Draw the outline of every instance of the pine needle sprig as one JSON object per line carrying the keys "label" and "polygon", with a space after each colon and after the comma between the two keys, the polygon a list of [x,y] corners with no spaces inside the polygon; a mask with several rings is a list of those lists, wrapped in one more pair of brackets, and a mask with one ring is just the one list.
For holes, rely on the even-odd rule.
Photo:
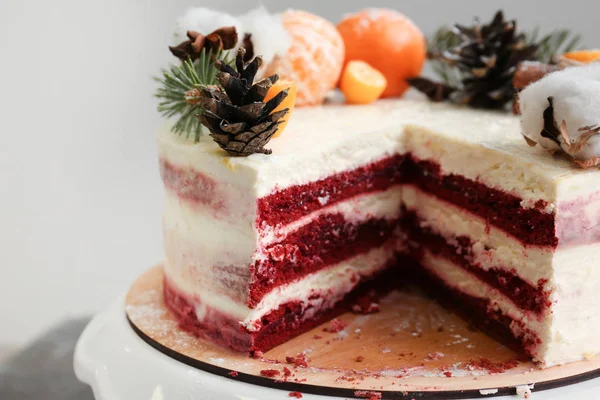
{"label": "pine needle sprig", "polygon": [[526,42],[529,44],[538,44],[538,49],[536,56],[538,61],[546,63],[556,63],[556,56],[562,54],[580,49],[582,44],[582,37],[578,34],[573,33],[567,29],[559,29],[539,38],[539,27],[536,27],[533,31],[526,35]]}
{"label": "pine needle sprig", "polygon": [[197,61],[193,61],[189,58],[180,65],[174,65],[162,71],[162,76],[153,78],[160,84],[154,96],[159,99],[158,110],[162,115],[168,118],[179,116],[171,129],[177,134],[184,135],[188,139],[193,133],[196,143],[200,140],[202,125],[198,118],[204,112],[197,102],[192,102],[187,94],[192,90],[217,84],[216,75],[218,71],[214,66],[214,60],[218,59],[228,64],[232,65],[233,59],[223,52],[217,52],[214,56],[203,49]]}
{"label": "pine needle sprig", "polygon": [[460,38],[450,28],[443,26],[436,31],[433,36],[427,40],[427,56],[430,62],[431,67],[434,73],[446,84],[453,87],[458,87],[461,85],[460,72],[456,67],[444,62],[438,58],[439,54],[452,48],[454,48],[460,44]]}

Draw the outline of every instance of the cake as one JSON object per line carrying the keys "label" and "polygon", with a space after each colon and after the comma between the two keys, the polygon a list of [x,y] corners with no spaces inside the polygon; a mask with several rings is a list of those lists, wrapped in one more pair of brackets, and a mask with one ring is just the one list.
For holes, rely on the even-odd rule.
{"label": "cake", "polygon": [[[320,16],[294,9],[277,16],[262,8],[238,17],[199,7],[179,19],[171,53],[180,60],[158,78],[159,111],[172,120],[158,135],[160,171],[166,192],[164,214],[164,303],[184,329],[223,347],[257,356],[351,309],[355,312],[376,312],[376,305],[366,293],[381,295],[411,280],[448,306],[459,310],[488,332],[516,345],[542,368],[594,357],[600,350],[595,334],[600,325],[599,299],[600,269],[595,266],[600,250],[600,175],[594,167],[600,165],[598,76],[600,65],[570,67],[545,64],[557,50],[546,44],[564,42],[568,32],[557,32],[533,42],[498,10],[490,22],[439,30],[431,39],[431,47],[418,27],[402,13],[387,9],[370,9],[346,16],[337,27]],[[436,60],[437,81],[419,75],[427,56]],[[409,86],[423,93],[420,100],[400,99]],[[338,83],[346,104],[332,100],[331,93]],[[590,60],[598,55],[593,51],[571,53]],[[520,116],[506,113],[511,103]]]}
{"label": "cake", "polygon": [[198,142],[173,134],[167,125],[158,136],[160,169],[166,192],[164,215],[164,293],[166,306],[176,315],[182,326],[200,336],[240,352],[264,352],[334,317],[362,283],[375,281],[386,271],[401,280],[410,268],[422,271],[433,285],[442,285],[472,317],[492,323],[516,339],[525,353],[543,368],[587,358],[600,351],[596,331],[600,326],[599,300],[600,270],[596,265],[600,250],[600,175],[596,171],[579,169],[539,148],[530,148],[523,139],[517,116],[421,101],[387,100],[364,106],[330,105],[296,109],[284,134],[268,143],[274,154],[253,154],[248,157],[230,157],[207,135]]}

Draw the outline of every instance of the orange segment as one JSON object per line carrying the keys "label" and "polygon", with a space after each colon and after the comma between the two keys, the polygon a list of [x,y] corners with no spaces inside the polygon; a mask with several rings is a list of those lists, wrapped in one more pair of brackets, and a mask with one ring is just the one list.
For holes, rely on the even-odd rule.
{"label": "orange segment", "polygon": [[272,111],[275,112],[288,108],[289,110],[287,114],[283,118],[283,122],[279,126],[276,132],[272,137],[278,137],[286,127],[290,117],[295,105],[296,97],[296,83],[292,81],[286,80],[279,80],[270,88],[265,97],[264,101],[266,102],[275,96],[283,90],[289,89],[288,96],[284,99],[280,105]]}
{"label": "orange segment", "polygon": [[378,99],[384,91],[387,85],[387,81],[384,75],[364,61],[353,60],[347,63],[340,82],[340,88],[349,104],[368,104]]}
{"label": "orange segment", "polygon": [[571,60],[586,63],[592,62],[600,59],[600,50],[582,50],[570,52],[563,54],[563,57]]}

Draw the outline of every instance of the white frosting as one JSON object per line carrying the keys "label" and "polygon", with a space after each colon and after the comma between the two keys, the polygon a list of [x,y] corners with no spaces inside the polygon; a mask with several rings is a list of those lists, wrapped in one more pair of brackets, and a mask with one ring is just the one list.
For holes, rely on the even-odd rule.
{"label": "white frosting", "polygon": [[[546,149],[558,149],[559,145],[550,139],[540,136],[544,126],[543,112],[549,105],[548,97],[553,97],[554,119],[558,128],[564,120],[572,143],[584,133],[578,129],[588,126],[595,126],[600,124],[600,63],[593,63],[586,66],[569,68],[550,74],[528,86],[520,93],[519,98],[521,114],[522,133]],[[600,136],[593,136],[579,153],[572,154],[573,158],[583,160],[600,156]],[[568,146],[560,139],[562,149],[566,151]]]}

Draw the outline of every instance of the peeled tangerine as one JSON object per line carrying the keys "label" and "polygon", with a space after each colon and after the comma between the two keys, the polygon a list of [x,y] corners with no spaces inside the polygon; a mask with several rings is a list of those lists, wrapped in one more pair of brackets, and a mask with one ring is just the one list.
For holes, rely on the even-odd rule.
{"label": "peeled tangerine", "polygon": [[319,16],[304,11],[288,10],[281,15],[281,20],[291,39],[291,44],[285,56],[276,57],[274,61],[267,66],[266,75],[278,74],[281,78],[295,81],[298,88],[297,107],[321,104],[330,90],[336,87],[344,62],[344,43],[340,34],[332,23]]}
{"label": "peeled tangerine", "polygon": [[279,106],[272,111],[275,112],[288,108],[289,110],[287,114],[282,118],[283,122],[279,126],[273,137],[278,137],[286,127],[294,107],[296,99],[296,83],[292,81],[286,80],[279,80],[270,88],[265,97],[264,102],[266,102],[272,98],[285,89],[289,89],[287,97],[281,102]]}
{"label": "peeled tangerine", "polygon": [[340,88],[344,95],[347,103],[354,104],[368,104],[378,99],[387,87],[387,81],[384,75],[364,61],[355,60],[347,63],[340,82]]}

